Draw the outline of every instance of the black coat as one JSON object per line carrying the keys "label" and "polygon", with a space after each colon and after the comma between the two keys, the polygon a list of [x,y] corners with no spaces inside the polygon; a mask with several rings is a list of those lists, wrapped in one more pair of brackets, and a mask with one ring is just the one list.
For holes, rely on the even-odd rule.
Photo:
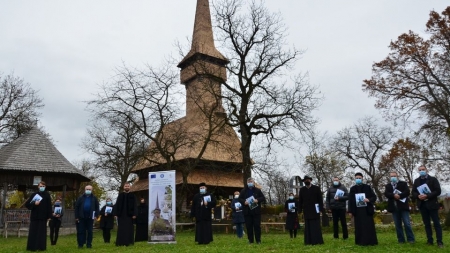
{"label": "black coat", "polygon": [[144,224],[148,225],[148,205],[144,203],[143,205],[142,203],[136,208],[138,209],[137,214],[136,220],[136,224]]}
{"label": "black coat", "polygon": [[[345,210],[346,208],[346,202],[348,199],[348,191],[346,187],[340,183],[339,184],[338,186],[334,186],[334,185],[328,189],[326,196],[326,208],[328,209],[332,209]],[[337,201],[334,197],[338,189],[342,190],[344,192],[344,196],[340,197]]]}
{"label": "black coat", "polygon": [[[439,209],[439,205],[437,197],[441,194],[441,188],[439,182],[436,178],[429,175],[427,175],[426,182],[431,191],[431,193],[427,194],[427,199],[425,203],[426,208],[431,209]],[[417,187],[421,185],[420,181],[420,177],[414,180],[414,182],[412,192],[412,198],[417,200],[417,206],[420,207],[422,201],[418,199],[419,193],[417,189]]]}
{"label": "black coat", "polygon": [[[373,216],[374,212],[374,202],[375,204],[377,198],[371,186],[370,186],[366,184],[362,184],[360,185],[355,185],[350,188],[349,199],[349,211],[353,216],[357,216],[357,210],[360,209],[364,208],[365,209],[367,214],[371,216]],[[357,207],[356,204],[356,193],[365,193],[365,197],[370,201],[367,205],[366,207]]]}
{"label": "black coat", "polygon": [[316,211],[316,204],[320,205],[319,206],[319,211],[323,213],[323,200],[322,193],[319,187],[315,185],[312,185],[308,188],[305,186],[300,189],[299,198],[299,212],[303,211],[304,215],[304,219],[320,219],[320,215],[321,214]]}
{"label": "black coat", "polygon": [[[212,219],[212,214],[211,210],[216,206],[216,201],[215,197],[208,192],[204,194],[197,193],[194,197],[192,203],[190,217],[195,217],[196,221],[196,222],[205,221],[211,221]],[[202,205],[203,200],[204,202],[204,197],[209,195],[211,197],[211,201],[206,204],[208,205]]]}
{"label": "black coat", "polygon": [[100,228],[111,229],[114,227],[114,218],[113,213],[106,214],[108,215],[106,216],[105,214],[106,206],[107,205],[103,206],[100,212],[101,217],[100,220]]}
{"label": "black coat", "polygon": [[[52,206],[50,194],[46,191],[42,192],[37,192],[33,193],[27,201],[25,205],[27,209],[31,210],[30,219],[30,221],[41,220],[47,220],[51,218],[52,216]],[[33,199],[36,194],[39,194],[42,198],[42,199],[39,204],[40,205],[35,205],[35,203],[30,201]]]}
{"label": "black coat", "polygon": [[[244,206],[244,203],[239,199],[235,199],[237,198],[233,199],[231,204],[233,223],[236,224],[243,223],[245,222],[243,210]],[[236,203],[240,203],[241,205],[241,206],[238,211],[237,209],[236,211]]]}
{"label": "black coat", "polygon": [[[287,200],[285,203],[285,212],[287,213],[286,220],[285,228],[289,230],[295,230],[299,228],[299,221],[298,217],[299,203],[294,199],[292,200]],[[289,203],[293,203],[295,204],[295,208],[291,208],[294,210],[289,209]]]}
{"label": "black coat", "polygon": [[[114,206],[113,211],[114,216],[116,216],[120,217],[123,215],[129,216],[127,217],[137,216],[137,201],[136,196],[132,193],[127,193],[123,192],[121,193],[120,193]],[[121,213],[125,211],[127,213]],[[126,202],[126,206],[124,206],[125,204]]]}
{"label": "black coat", "polygon": [[406,202],[403,202],[394,198],[394,189],[391,183],[387,184],[386,183],[384,195],[388,198],[388,202],[387,211],[389,212],[393,212],[397,210],[402,210],[409,211],[409,199],[410,191],[407,183],[403,181],[398,181],[396,187],[397,190],[401,192],[400,197],[400,199],[406,198]]}
{"label": "black coat", "polygon": [[[84,194],[78,198],[75,204],[75,210],[74,216],[75,214],[75,219],[92,218],[92,213],[95,212],[95,217],[98,217],[99,213],[99,203],[96,197],[92,194],[88,197]],[[90,214],[90,217],[84,217],[84,203],[86,199],[90,200],[91,202],[89,214]]]}
{"label": "black coat", "polygon": [[245,203],[246,199],[250,197],[251,197],[251,192],[253,193],[253,197],[258,200],[258,206],[253,209],[250,209],[248,205],[244,205],[244,215],[260,215],[261,213],[261,206],[265,201],[265,197],[262,192],[259,188],[253,187],[250,190],[247,186],[242,190],[241,190],[239,198],[242,203]]}

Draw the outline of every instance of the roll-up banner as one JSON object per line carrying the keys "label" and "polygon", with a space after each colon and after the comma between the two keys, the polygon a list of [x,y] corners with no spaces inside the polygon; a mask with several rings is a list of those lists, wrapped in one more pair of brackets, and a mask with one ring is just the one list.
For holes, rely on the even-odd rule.
{"label": "roll-up banner", "polygon": [[176,243],[176,215],[175,198],[176,194],[175,187],[175,170],[169,171],[150,172],[149,177],[149,243]]}

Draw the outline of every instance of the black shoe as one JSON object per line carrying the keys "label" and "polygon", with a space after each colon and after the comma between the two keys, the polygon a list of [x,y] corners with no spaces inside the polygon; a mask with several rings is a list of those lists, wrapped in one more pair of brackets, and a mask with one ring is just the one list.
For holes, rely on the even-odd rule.
{"label": "black shoe", "polygon": [[437,244],[439,248],[444,248],[444,247],[443,243],[439,243]]}
{"label": "black shoe", "polygon": [[258,243],[257,241],[257,244],[261,244],[260,240]]}
{"label": "black shoe", "polygon": [[433,245],[433,242],[427,242],[427,245]]}

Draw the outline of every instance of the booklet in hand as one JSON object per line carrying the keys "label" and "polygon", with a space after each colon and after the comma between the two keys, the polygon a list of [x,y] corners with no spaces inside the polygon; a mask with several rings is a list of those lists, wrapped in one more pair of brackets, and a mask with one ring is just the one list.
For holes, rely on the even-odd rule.
{"label": "booklet in hand", "polygon": [[[396,189],[392,192],[395,194],[396,194],[400,195],[402,192]],[[398,200],[402,201],[401,202],[405,203],[406,201],[406,197]]]}
{"label": "booklet in hand", "polygon": [[57,216],[58,214],[61,215],[62,211],[62,207],[56,207],[54,208],[54,212]]}
{"label": "booklet in hand", "polygon": [[204,201],[209,202],[211,202],[211,197],[212,196],[208,195],[203,197]]}
{"label": "booklet in hand", "polygon": [[427,184],[426,183],[417,187],[418,192],[422,195],[423,194],[425,195],[431,193],[431,191]]}
{"label": "booklet in hand", "polygon": [[239,202],[235,202],[235,208],[240,210],[236,210],[236,212],[242,212],[242,204]]}
{"label": "booklet in hand", "polygon": [[110,214],[112,213],[112,209],[114,209],[110,206],[107,206],[105,209],[105,213]]}
{"label": "booklet in hand", "polygon": [[359,207],[366,207],[368,203],[364,202],[364,199],[366,198],[365,193],[357,193],[355,194],[356,206]]}
{"label": "booklet in hand", "polygon": [[246,199],[246,200],[248,203],[248,205],[251,210],[257,207],[258,205],[259,204],[255,203],[255,198],[252,196]]}
{"label": "booklet in hand", "polygon": [[295,212],[295,203],[288,203],[288,208],[290,212]]}
{"label": "booklet in hand", "polygon": [[43,198],[38,194],[36,194],[32,199],[30,202],[31,203],[38,201],[39,203]]}
{"label": "booklet in hand", "polygon": [[344,195],[344,191],[340,190],[342,189],[337,189],[336,193],[334,197],[335,198],[339,197],[343,197]]}

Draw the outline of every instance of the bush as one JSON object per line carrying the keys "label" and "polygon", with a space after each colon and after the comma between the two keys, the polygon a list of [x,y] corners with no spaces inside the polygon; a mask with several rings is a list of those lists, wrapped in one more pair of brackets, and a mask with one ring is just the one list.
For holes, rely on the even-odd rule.
{"label": "bush", "polygon": [[382,211],[386,209],[387,209],[388,203],[389,202],[385,201],[383,202],[379,202],[375,204],[376,209]]}
{"label": "bush", "polygon": [[277,215],[282,212],[284,212],[284,205],[275,205],[273,206],[267,206],[261,207],[261,214],[266,214]]}

